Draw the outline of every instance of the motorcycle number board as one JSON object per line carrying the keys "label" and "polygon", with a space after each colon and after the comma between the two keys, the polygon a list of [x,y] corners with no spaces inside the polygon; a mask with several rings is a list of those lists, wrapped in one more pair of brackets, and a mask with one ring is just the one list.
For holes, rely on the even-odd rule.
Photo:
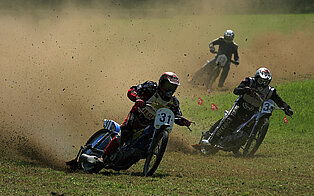
{"label": "motorcycle number board", "polygon": [[262,113],[272,113],[273,110],[275,106],[274,102],[271,100],[267,100],[265,101],[264,102],[262,108]]}
{"label": "motorcycle number board", "polygon": [[226,55],[222,54],[223,55],[219,55],[216,60],[216,64],[222,67],[226,65],[227,61],[227,59]]}
{"label": "motorcycle number board", "polygon": [[173,112],[170,109],[166,108],[161,108],[157,110],[155,119],[154,126],[157,130],[158,129],[163,125],[168,125],[170,126],[166,129],[171,131],[173,126],[175,117]]}

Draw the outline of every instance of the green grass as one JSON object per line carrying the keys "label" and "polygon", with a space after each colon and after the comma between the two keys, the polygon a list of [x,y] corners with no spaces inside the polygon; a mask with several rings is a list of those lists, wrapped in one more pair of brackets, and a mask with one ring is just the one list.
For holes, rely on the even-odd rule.
{"label": "green grass", "polygon": [[[174,36],[173,39],[181,38],[181,33],[193,32],[193,36],[198,34],[197,41],[203,41],[208,42],[220,35],[227,29],[234,29],[236,36],[235,40],[240,46],[244,46],[260,36],[262,34],[269,32],[278,32],[285,35],[296,32],[308,32],[313,34],[314,30],[314,14],[266,14],[264,15],[214,15],[210,16],[198,15],[187,16],[183,15],[175,15],[172,17],[167,18],[153,17],[148,19],[144,19],[141,17],[134,17],[130,23],[128,18],[122,17],[115,21],[118,28],[122,30],[121,33],[126,32],[125,36],[128,36],[127,29],[136,27],[137,24],[141,24],[139,31],[143,31],[143,26],[150,33],[155,33],[148,30],[157,28],[161,31],[163,36]],[[195,41],[193,37],[184,40],[187,41],[191,40]],[[221,32],[221,34],[217,34],[217,32]],[[196,30],[199,33],[195,33]],[[163,39],[159,40],[163,42]]]}
{"label": "green grass", "polygon": [[[118,172],[110,171],[103,171],[99,174],[72,173],[67,170],[48,168],[39,165],[32,161],[13,160],[1,151],[0,168],[0,195],[45,195],[54,194],[77,195],[175,195],[313,195],[314,191],[313,164],[313,130],[313,93],[314,79],[300,81],[277,85],[276,88],[283,99],[289,103],[295,112],[294,119],[289,119],[287,124],[282,123],[284,114],[280,111],[275,111],[272,117],[269,131],[262,145],[253,159],[235,158],[232,153],[220,152],[214,156],[205,156],[198,154],[185,154],[181,152],[175,152],[167,151],[160,166],[153,177],[142,177],[143,161],[135,165],[127,171]],[[198,139],[202,130],[206,129],[218,119],[222,117],[224,109],[229,109],[236,97],[230,93],[224,93],[211,96],[203,96],[204,102],[202,106],[197,105],[196,99],[193,100],[189,97],[181,98],[182,108],[186,116],[198,123],[192,126],[193,131],[190,136],[187,130],[176,126],[174,130],[175,134],[181,132],[191,143]],[[218,111],[210,110],[210,103],[214,103],[219,107]]]}

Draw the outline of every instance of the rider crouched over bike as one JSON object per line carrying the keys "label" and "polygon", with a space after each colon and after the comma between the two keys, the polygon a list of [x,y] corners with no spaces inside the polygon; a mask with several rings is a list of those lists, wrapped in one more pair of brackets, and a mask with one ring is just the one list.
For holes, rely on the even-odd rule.
{"label": "rider crouched over bike", "polygon": [[[166,72],[161,75],[158,83],[151,81],[147,81],[143,83],[136,86],[132,86],[128,91],[127,95],[129,99],[135,103],[128,115],[120,127],[120,131],[118,135],[114,137],[105,149],[102,157],[98,160],[102,162],[107,162],[110,156],[116,151],[118,147],[123,145],[128,140],[132,139],[133,135],[136,130],[142,129],[153,123],[156,112],[159,108],[169,108],[174,113],[175,117],[175,123],[181,126],[190,126],[191,122],[187,119],[183,117],[179,106],[179,102],[177,98],[173,95],[180,84],[179,80],[176,74],[171,72]],[[153,108],[144,106],[149,103]]]}
{"label": "rider crouched over bike", "polygon": [[268,69],[263,67],[258,69],[253,77],[248,77],[243,80],[238,87],[234,89],[233,93],[240,96],[236,100],[231,109],[226,116],[217,127],[213,133],[209,138],[209,142],[212,146],[216,145],[222,135],[226,135],[231,134],[232,130],[248,120],[257,112],[262,105],[264,101],[268,99],[272,99],[278,106],[284,108],[285,114],[291,116],[294,114],[291,108],[288,104],[284,102],[278,94],[275,88],[274,88],[269,85],[272,79],[271,73]]}
{"label": "rider crouched over bike", "polygon": [[[210,42],[209,45],[210,52],[213,53],[218,54],[213,59],[209,61],[198,70],[194,75],[192,79],[192,81],[199,81],[199,80],[204,73],[206,73],[208,78],[205,80],[205,84],[207,88],[211,88],[211,86],[214,81],[210,80],[215,80],[219,75],[220,74],[220,70],[216,73],[212,74],[210,73],[214,71],[213,70],[217,63],[217,59],[219,56],[223,56],[226,58],[226,62],[224,66],[222,68],[222,72],[219,80],[218,87],[223,87],[225,81],[228,75],[230,68],[231,61],[232,62],[237,66],[238,64],[239,66],[238,45],[233,41],[234,39],[234,32],[231,30],[227,30],[224,34],[224,36],[216,39]],[[215,45],[219,45],[218,52],[216,52],[215,47]],[[232,54],[233,56],[234,54],[234,61],[232,61]]]}

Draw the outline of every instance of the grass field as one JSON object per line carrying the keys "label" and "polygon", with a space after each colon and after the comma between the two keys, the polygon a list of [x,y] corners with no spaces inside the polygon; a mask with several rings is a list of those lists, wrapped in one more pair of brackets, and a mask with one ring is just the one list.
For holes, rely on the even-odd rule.
{"label": "grass field", "polygon": [[[247,159],[234,157],[231,153],[220,152],[214,156],[205,156],[198,154],[167,151],[156,173],[151,177],[141,177],[143,162],[138,163],[128,170],[123,172],[103,171],[98,174],[72,173],[68,170],[48,168],[33,161],[24,161],[11,159],[5,152],[1,151],[0,168],[0,195],[62,195],[97,195],[101,194],[108,195],[310,195],[314,195],[313,161],[314,141],[313,133],[314,129],[312,112],[314,95],[314,79],[309,80],[287,83],[275,86],[279,93],[291,106],[295,112],[293,120],[289,119],[287,124],[282,123],[284,114],[280,111],[275,111],[272,117],[268,135],[254,158]],[[174,132],[183,134],[192,145],[199,137],[202,130],[206,129],[218,119],[223,116],[223,109],[229,109],[236,97],[229,92],[215,95],[203,97],[205,103],[201,106],[197,105],[197,101],[189,97],[181,99],[182,109],[187,117],[198,123],[192,127],[193,131],[190,135],[186,129],[175,127]],[[219,109],[215,111],[210,110],[209,103],[215,103]]]}

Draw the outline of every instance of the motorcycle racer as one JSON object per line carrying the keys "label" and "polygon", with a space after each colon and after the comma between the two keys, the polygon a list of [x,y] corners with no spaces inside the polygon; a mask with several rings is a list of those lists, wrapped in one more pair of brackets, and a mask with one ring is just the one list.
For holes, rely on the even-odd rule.
{"label": "motorcycle racer", "polygon": [[233,128],[237,127],[244,122],[250,119],[252,115],[258,111],[260,106],[262,106],[263,102],[268,99],[272,99],[278,106],[284,108],[285,114],[289,116],[293,116],[293,112],[290,106],[285,102],[284,102],[278,94],[275,88],[274,88],[269,85],[272,79],[271,72],[267,68],[263,67],[258,69],[253,77],[248,77],[243,80],[238,87],[234,89],[233,93],[239,96],[228,113],[227,115],[217,127],[209,139],[209,143],[212,145],[216,145],[218,141],[220,136],[227,135],[232,132]]}
{"label": "motorcycle racer", "polygon": [[[183,117],[179,106],[179,102],[177,98],[173,95],[180,84],[179,80],[176,74],[172,72],[166,72],[161,75],[158,83],[151,81],[147,81],[143,83],[136,86],[132,86],[128,91],[127,95],[129,99],[135,103],[132,108],[128,115],[120,127],[120,131],[118,135],[112,139],[108,145],[104,150],[103,157],[99,160],[105,162],[109,157],[118,147],[123,145],[127,141],[132,138],[135,131],[144,128],[153,123],[155,117],[156,111],[160,108],[168,108],[173,111],[176,118],[175,123],[181,126],[190,126],[191,122],[187,119]],[[146,104],[151,104],[154,109],[152,109],[149,107],[145,107]]]}
{"label": "motorcycle racer", "polygon": [[[233,54],[234,56],[234,60],[233,62],[236,66],[239,65],[238,46],[233,40],[234,40],[234,33],[232,30],[228,30],[223,34],[225,35],[214,40],[209,43],[210,52],[213,53],[217,53],[217,55],[213,59],[209,61],[198,70],[194,75],[192,79],[192,81],[198,81],[198,80],[203,73],[206,73],[208,76],[212,70],[213,67],[216,66],[216,61],[218,56],[221,55],[225,55],[227,58],[227,63],[223,66],[221,75],[219,81],[218,87],[223,87],[225,81],[228,75],[230,69],[230,65],[232,57]],[[218,45],[218,52],[216,52],[215,47],[215,45]],[[204,84],[209,88],[211,88],[210,84]],[[216,77],[218,77],[219,73],[218,74]]]}

